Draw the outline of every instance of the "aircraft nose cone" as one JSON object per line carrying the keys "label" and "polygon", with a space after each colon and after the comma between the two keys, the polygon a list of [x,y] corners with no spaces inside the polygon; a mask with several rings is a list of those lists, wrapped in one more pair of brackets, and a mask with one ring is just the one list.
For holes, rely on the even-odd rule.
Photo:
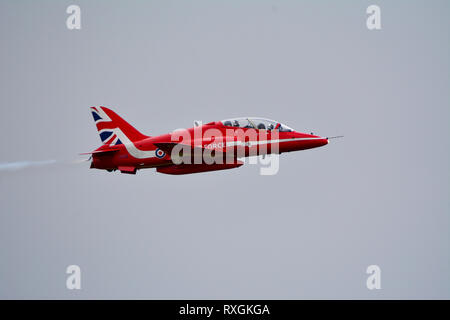
{"label": "aircraft nose cone", "polygon": [[319,139],[320,145],[325,145],[329,143],[329,139],[326,137],[321,137],[321,139]]}

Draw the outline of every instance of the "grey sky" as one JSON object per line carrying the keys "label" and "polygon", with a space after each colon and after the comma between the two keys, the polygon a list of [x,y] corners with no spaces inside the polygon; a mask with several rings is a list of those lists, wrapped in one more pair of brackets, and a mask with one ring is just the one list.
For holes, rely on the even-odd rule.
{"label": "grey sky", "polygon": [[[446,1],[24,1],[0,1],[0,143],[2,147],[0,162],[57,160],[63,163],[9,172],[0,172],[0,298],[290,298],[450,298],[449,135],[450,5]],[[145,134],[156,135],[192,125],[193,120],[209,121],[248,115],[276,119],[300,131],[328,136],[344,134],[345,138],[318,149],[281,155],[279,173],[274,176],[260,176],[258,166],[249,165],[233,170],[175,177],[144,170],[133,176],[88,169],[89,164],[66,164],[101,145],[88,107],[101,105],[110,107]],[[67,291],[65,268],[72,263],[82,267],[82,291]],[[65,25],[67,5],[77,3],[82,9],[82,30],[70,32]],[[372,3],[381,6],[382,31],[367,31],[365,9]],[[369,291],[366,287],[366,268],[375,263],[382,269],[382,290]]]}

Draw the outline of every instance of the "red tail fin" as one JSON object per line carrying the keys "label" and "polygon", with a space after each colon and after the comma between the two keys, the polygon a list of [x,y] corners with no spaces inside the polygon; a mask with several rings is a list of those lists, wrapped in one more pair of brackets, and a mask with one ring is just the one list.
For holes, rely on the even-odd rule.
{"label": "red tail fin", "polygon": [[137,130],[113,111],[105,107],[91,107],[91,111],[98,131],[103,144],[112,145],[116,145],[129,142],[129,141],[133,142],[148,138],[148,136],[144,135]]}

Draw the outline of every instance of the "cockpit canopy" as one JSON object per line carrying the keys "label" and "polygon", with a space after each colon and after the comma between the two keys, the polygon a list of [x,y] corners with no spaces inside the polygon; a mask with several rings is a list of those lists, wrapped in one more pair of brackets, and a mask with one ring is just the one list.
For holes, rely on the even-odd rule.
{"label": "cockpit canopy", "polygon": [[285,125],[273,120],[262,118],[245,117],[243,118],[238,118],[223,120],[221,121],[224,126],[234,127],[247,128],[259,129],[266,130],[277,130],[281,132],[290,132],[295,130]]}

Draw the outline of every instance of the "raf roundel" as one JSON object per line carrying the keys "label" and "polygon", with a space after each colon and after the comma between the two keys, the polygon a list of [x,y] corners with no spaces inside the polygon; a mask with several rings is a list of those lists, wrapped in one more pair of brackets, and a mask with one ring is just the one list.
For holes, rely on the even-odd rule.
{"label": "raf roundel", "polygon": [[166,153],[160,149],[158,149],[160,148],[156,149],[155,153],[157,157],[161,159],[162,158],[166,155]]}

